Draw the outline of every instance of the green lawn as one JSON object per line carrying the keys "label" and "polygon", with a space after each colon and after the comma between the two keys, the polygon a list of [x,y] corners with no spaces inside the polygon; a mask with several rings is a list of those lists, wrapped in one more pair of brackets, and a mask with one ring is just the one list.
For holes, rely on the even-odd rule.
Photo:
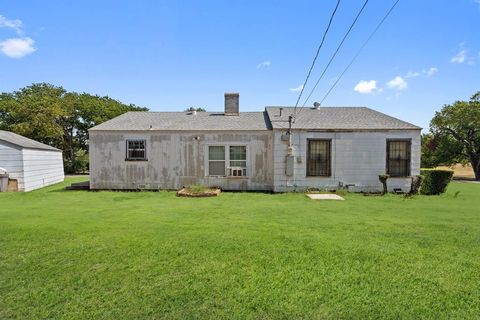
{"label": "green lawn", "polygon": [[269,318],[432,318],[478,318],[480,314],[480,184],[451,183],[447,194],[441,196],[405,198],[401,196],[369,197],[348,193],[344,202],[313,201],[300,194],[223,193],[217,198],[177,198],[173,192],[103,192],[63,191],[63,184],[24,194],[0,194],[0,318],[110,319]]}

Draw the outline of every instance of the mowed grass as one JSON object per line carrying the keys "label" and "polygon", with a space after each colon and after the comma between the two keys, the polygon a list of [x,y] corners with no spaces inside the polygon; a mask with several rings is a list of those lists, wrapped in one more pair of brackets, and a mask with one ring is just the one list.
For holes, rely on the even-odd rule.
{"label": "mowed grass", "polygon": [[345,201],[313,201],[301,194],[223,193],[217,198],[177,198],[173,192],[103,192],[63,191],[63,184],[24,194],[0,194],[0,318],[111,319],[176,319],[207,318],[248,319],[336,318],[347,319],[384,318],[409,318],[452,319],[479,318],[480,312],[480,184],[452,183],[443,196],[405,198],[401,196],[369,197],[347,193]]}

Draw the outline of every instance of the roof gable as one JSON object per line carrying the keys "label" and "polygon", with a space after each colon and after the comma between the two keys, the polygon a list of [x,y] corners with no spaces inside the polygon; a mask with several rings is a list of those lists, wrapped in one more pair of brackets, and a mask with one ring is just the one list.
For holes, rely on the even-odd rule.
{"label": "roof gable", "polygon": [[35,149],[53,151],[61,151],[61,150],[45,144],[39,142],[11,132],[7,131],[0,130],[0,141],[4,141],[22,148]]}

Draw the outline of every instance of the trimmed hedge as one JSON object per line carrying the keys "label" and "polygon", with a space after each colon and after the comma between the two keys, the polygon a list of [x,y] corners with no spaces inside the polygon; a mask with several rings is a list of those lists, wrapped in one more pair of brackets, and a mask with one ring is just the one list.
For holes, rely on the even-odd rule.
{"label": "trimmed hedge", "polygon": [[447,187],[453,176],[453,170],[429,169],[421,169],[420,172],[423,177],[423,180],[420,189],[420,193],[426,195],[438,195],[445,192]]}

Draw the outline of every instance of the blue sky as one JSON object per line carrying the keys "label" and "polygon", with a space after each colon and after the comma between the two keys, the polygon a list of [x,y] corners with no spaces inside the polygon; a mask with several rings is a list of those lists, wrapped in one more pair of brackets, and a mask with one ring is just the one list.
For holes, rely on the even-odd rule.
{"label": "blue sky", "polygon": [[[47,82],[64,87],[68,90],[111,96],[124,102],[145,106],[156,111],[177,111],[192,106],[201,106],[210,111],[223,110],[223,92],[233,91],[240,92],[241,111],[263,110],[265,105],[294,105],[301,86],[336,0],[308,1],[104,1],[33,1],[3,0],[0,9],[0,91],[12,91],[35,82]],[[325,106],[341,105],[348,106],[364,105],[401,118],[426,128],[435,111],[444,104],[467,98],[480,89],[480,0],[401,0],[395,10],[325,102]],[[370,0],[362,16],[307,105],[321,98],[391,5],[394,0]],[[306,91],[311,88],[362,4],[363,0],[342,0]]]}

